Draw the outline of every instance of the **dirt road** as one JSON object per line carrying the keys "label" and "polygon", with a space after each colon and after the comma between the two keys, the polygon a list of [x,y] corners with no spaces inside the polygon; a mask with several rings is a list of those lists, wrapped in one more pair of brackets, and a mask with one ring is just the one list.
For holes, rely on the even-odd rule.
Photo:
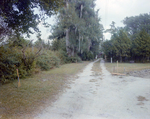
{"label": "dirt road", "polygon": [[52,106],[46,108],[45,110],[35,117],[35,119],[150,119],[150,79],[127,76],[123,77],[115,76],[111,76],[111,75],[106,69],[104,65],[103,60],[101,60],[100,65],[102,69],[102,72],[100,76],[96,76],[92,75],[93,73],[91,70],[94,62],[89,64],[83,71],[83,72],[77,75],[79,76],[70,86],[71,88],[66,90],[59,98],[58,100],[54,102]]}

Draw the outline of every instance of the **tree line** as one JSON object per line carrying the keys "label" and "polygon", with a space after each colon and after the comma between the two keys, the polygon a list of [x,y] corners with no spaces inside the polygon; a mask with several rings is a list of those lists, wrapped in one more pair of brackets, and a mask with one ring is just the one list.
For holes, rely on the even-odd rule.
{"label": "tree line", "polygon": [[[13,81],[17,79],[16,69],[18,69],[20,78],[24,78],[33,74],[39,73],[42,70],[49,70],[55,67],[59,67],[60,64],[75,62],[80,62],[83,60],[93,60],[96,55],[99,54],[99,45],[103,37],[103,27],[100,23],[100,19],[98,15],[98,10],[96,11],[94,10],[95,6],[95,0],[42,0],[2,0],[0,3],[0,82],[5,83]],[[48,37],[54,41],[46,43],[45,44],[44,39],[41,39],[41,33],[37,26],[42,22],[47,28],[50,24],[44,21],[46,16],[50,17],[53,14],[57,15],[57,20],[56,24],[52,28],[52,34]],[[36,33],[38,39],[35,43],[31,40],[26,40],[24,36],[25,35],[30,39],[30,35]],[[39,14],[35,14],[34,12],[35,8],[39,10]]]}
{"label": "tree line", "polygon": [[[126,61],[134,60],[139,62],[149,60],[150,54],[150,14],[142,14],[138,16],[126,17],[123,21],[125,27],[115,27],[115,22],[112,21],[111,28],[104,31],[101,21],[100,17],[98,16],[99,10],[95,10],[95,0],[1,0],[0,3],[0,82],[5,83],[13,81],[17,78],[16,68],[19,70],[20,78],[24,78],[33,74],[35,74],[43,70],[49,70],[55,67],[59,67],[59,63],[60,64],[75,62],[80,62],[83,60],[93,60],[95,56],[99,54],[103,51],[109,60],[111,57],[115,60]],[[52,26],[52,30],[48,39],[52,39],[52,43],[45,43],[43,38],[41,40],[41,33],[37,26],[40,22],[47,27],[51,25],[45,21],[47,16],[49,17],[54,14],[58,17],[56,19],[57,23]],[[108,40],[102,43],[103,39],[103,32],[111,32],[111,40]],[[26,40],[24,36],[25,34],[30,39],[30,35],[36,33],[38,39],[35,43],[31,40]],[[35,9],[39,9],[39,14],[35,14]],[[101,43],[103,48],[101,49],[100,45]]]}
{"label": "tree line", "polygon": [[106,30],[105,32],[107,32],[111,33],[111,39],[104,42],[103,41],[102,47],[104,52],[107,57],[107,58],[110,62],[110,58],[113,58],[114,61],[127,62],[131,61],[140,62],[149,62],[150,54],[150,14],[141,14],[137,16],[126,17],[123,21],[124,25],[124,27],[115,27],[115,22],[112,22],[111,27],[111,28]]}

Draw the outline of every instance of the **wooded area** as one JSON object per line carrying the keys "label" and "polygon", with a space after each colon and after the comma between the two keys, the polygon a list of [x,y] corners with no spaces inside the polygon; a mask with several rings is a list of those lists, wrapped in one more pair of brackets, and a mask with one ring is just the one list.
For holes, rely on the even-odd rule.
{"label": "wooded area", "polygon": [[[57,0],[16,0],[2,0],[0,3],[0,43],[1,41],[0,48],[0,82],[5,83],[12,81],[17,79],[16,69],[18,69],[20,78],[24,78],[33,74],[40,72],[40,70],[48,70],[57,67],[61,64],[75,62],[80,62],[83,60],[94,60],[95,56],[99,54],[99,44],[103,37],[103,27],[98,16],[98,10],[96,11],[94,10],[95,6],[94,0],[63,0],[65,1]],[[52,28],[52,35],[48,37],[54,40],[50,46],[50,42],[46,43],[45,44],[44,39],[41,39],[41,33],[37,26],[41,21],[45,21],[45,15],[50,17],[50,16],[57,13],[57,22]],[[30,38],[30,35],[35,33],[39,34],[37,36],[38,39],[35,43],[31,40],[26,40],[24,36],[25,35]],[[35,8],[39,10],[39,14],[35,14],[34,12]],[[43,24],[47,27],[49,24],[45,22]]]}
{"label": "wooded area", "polygon": [[[120,59],[120,62],[134,60],[139,62],[144,61],[142,62],[149,61],[150,53],[150,14],[142,14],[138,16],[126,17],[123,21],[125,27],[117,28],[115,26],[115,22],[112,22],[110,29],[104,30],[100,17],[98,16],[99,10],[95,11],[95,0],[29,0],[1,0],[0,3],[0,82],[5,83],[12,81],[17,79],[16,69],[18,69],[20,77],[21,78],[40,72],[40,70],[48,70],[57,67],[61,64],[75,62],[80,62],[83,60],[92,60],[98,55],[104,52],[108,60],[112,57],[114,61]],[[46,43],[41,38],[41,33],[37,26],[42,22],[47,28],[50,24],[45,22],[46,16],[50,17],[55,14],[57,15],[56,24],[52,26],[52,32],[48,34],[52,34],[48,38],[53,40],[50,45],[50,42]],[[29,36],[36,33],[38,39],[35,43],[31,40],[26,40],[24,36],[31,37]],[[104,41],[103,32],[111,32],[111,40]],[[39,14],[35,14],[34,9],[39,9]]]}
{"label": "wooded area", "polygon": [[111,40],[108,40],[103,43],[103,50],[106,55],[107,55],[107,58],[110,62],[110,58],[112,57],[114,61],[127,62],[131,61],[140,62],[150,62],[150,22],[150,14],[146,14],[148,13],[144,14],[141,14],[137,16],[126,17],[123,21],[123,22],[125,26],[116,28],[115,26],[115,22],[112,22],[111,27],[110,29],[106,30],[106,32],[110,32],[111,34]]}

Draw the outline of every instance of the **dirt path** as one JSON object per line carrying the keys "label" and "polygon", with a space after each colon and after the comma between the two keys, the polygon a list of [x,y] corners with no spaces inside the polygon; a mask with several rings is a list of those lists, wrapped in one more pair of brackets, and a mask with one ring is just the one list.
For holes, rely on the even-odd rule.
{"label": "dirt path", "polygon": [[129,77],[123,77],[111,76],[111,75],[106,69],[102,60],[100,64],[100,65],[102,69],[102,74],[99,76],[93,76],[91,70],[94,62],[89,64],[83,71],[83,72],[78,75],[79,77],[70,86],[71,88],[66,90],[52,106],[46,109],[36,117],[34,118],[37,119],[150,119],[150,79],[146,79],[128,76]]}

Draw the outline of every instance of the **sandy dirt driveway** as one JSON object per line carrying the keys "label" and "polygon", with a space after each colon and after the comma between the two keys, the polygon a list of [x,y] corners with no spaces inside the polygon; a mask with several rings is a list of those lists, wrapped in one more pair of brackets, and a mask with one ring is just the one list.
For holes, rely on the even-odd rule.
{"label": "sandy dirt driveway", "polygon": [[53,104],[52,106],[46,108],[45,110],[35,117],[35,119],[150,119],[150,79],[133,77],[129,76],[122,77],[116,76],[112,76],[106,69],[104,65],[104,61],[102,60],[101,59],[100,65],[102,69],[102,71],[101,75],[97,76],[91,75],[93,74],[92,67],[94,62],[93,62],[86,66],[82,73],[78,74],[79,77],[71,84],[70,85],[71,88],[66,90]]}

